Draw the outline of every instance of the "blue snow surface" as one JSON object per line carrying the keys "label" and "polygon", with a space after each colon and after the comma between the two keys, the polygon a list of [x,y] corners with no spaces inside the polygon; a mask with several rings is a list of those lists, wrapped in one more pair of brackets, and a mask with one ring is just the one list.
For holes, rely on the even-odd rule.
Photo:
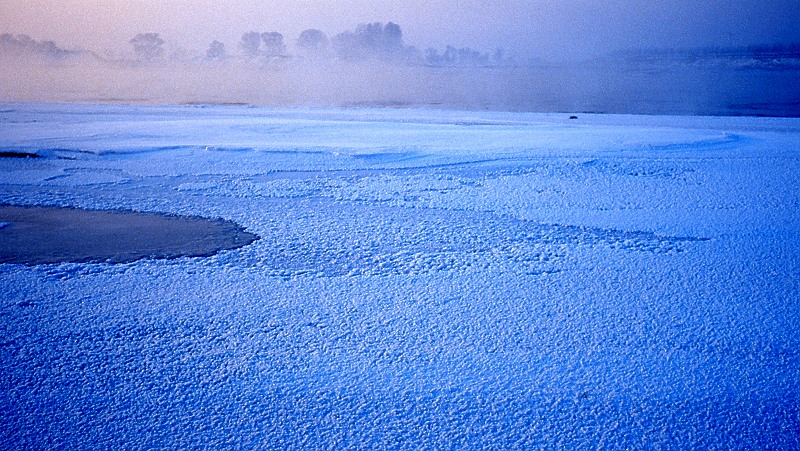
{"label": "blue snow surface", "polygon": [[0,151],[36,154],[40,158],[0,158],[0,204],[131,210],[233,220],[261,238],[250,245],[210,256],[124,263],[0,264],[0,449],[588,449],[798,449],[800,438],[800,120],[776,118],[583,115],[372,109],[24,104],[3,104],[0,110]]}

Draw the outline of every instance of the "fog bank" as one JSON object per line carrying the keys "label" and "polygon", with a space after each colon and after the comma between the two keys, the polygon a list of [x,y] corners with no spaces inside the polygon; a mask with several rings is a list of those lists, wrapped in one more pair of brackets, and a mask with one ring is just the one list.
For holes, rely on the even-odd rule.
{"label": "fog bank", "polygon": [[164,39],[157,33],[139,33],[128,41],[134,52],[127,58],[110,59],[89,51],[66,50],[52,41],[38,41],[24,35],[0,35],[0,101],[75,102],[99,103],[240,104],[287,106],[413,107],[580,113],[585,112],[648,114],[800,116],[800,44],[707,48],[644,49],[617,52],[579,62],[517,61],[499,48],[491,52],[450,46],[421,50],[405,42],[401,27],[390,22],[365,24],[330,37],[320,30],[308,29],[293,43],[276,31],[252,31],[242,34],[236,46],[213,40],[204,53],[167,53]]}

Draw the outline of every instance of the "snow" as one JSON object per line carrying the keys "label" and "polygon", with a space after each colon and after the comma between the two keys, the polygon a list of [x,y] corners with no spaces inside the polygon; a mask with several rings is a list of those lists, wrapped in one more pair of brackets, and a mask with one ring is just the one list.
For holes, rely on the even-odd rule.
{"label": "snow", "polygon": [[425,110],[27,104],[4,104],[0,110],[0,150],[38,154],[41,158],[0,158],[0,203],[157,212],[233,220],[261,238],[253,244],[211,256],[105,264],[0,265],[0,388],[1,448],[486,448],[691,448],[784,449],[800,447],[800,302],[800,120],[776,118],[579,115]]}

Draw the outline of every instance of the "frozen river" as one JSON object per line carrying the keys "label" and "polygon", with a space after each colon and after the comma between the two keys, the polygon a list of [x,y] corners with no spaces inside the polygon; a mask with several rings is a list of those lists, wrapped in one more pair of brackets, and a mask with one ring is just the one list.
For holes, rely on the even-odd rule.
{"label": "frozen river", "polygon": [[[0,204],[157,213],[235,223],[259,239],[244,246],[207,255],[125,262],[0,263],[0,449],[365,448],[609,448],[790,449],[800,445],[800,119],[586,115],[376,109],[0,104]],[[0,235],[14,228],[14,218],[0,221]]]}

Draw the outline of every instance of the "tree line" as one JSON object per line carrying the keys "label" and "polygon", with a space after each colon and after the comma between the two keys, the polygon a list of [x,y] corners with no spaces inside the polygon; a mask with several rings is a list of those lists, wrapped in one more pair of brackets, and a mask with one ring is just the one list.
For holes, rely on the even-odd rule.
{"label": "tree line", "polygon": [[[424,52],[413,46],[404,44],[402,28],[394,22],[385,23],[375,22],[359,25],[353,30],[345,31],[330,37],[320,29],[305,29],[293,43],[293,54],[283,34],[276,31],[250,31],[243,33],[233,49],[218,40],[213,40],[201,55],[195,58],[209,62],[221,62],[233,60],[243,60],[252,64],[271,65],[293,58],[316,60],[333,59],[348,61],[376,61],[434,66],[483,66],[503,64],[503,52],[500,48],[491,53],[484,53],[468,48],[456,48],[448,45],[443,50],[428,48]],[[0,52],[24,57],[34,55],[51,59],[64,59],[81,54],[89,53],[99,58],[95,53],[84,51],[72,51],[61,48],[52,41],[36,41],[25,35],[14,36],[7,33],[0,35]],[[154,63],[167,61],[166,42],[158,32],[137,33],[129,42],[136,63]]]}

